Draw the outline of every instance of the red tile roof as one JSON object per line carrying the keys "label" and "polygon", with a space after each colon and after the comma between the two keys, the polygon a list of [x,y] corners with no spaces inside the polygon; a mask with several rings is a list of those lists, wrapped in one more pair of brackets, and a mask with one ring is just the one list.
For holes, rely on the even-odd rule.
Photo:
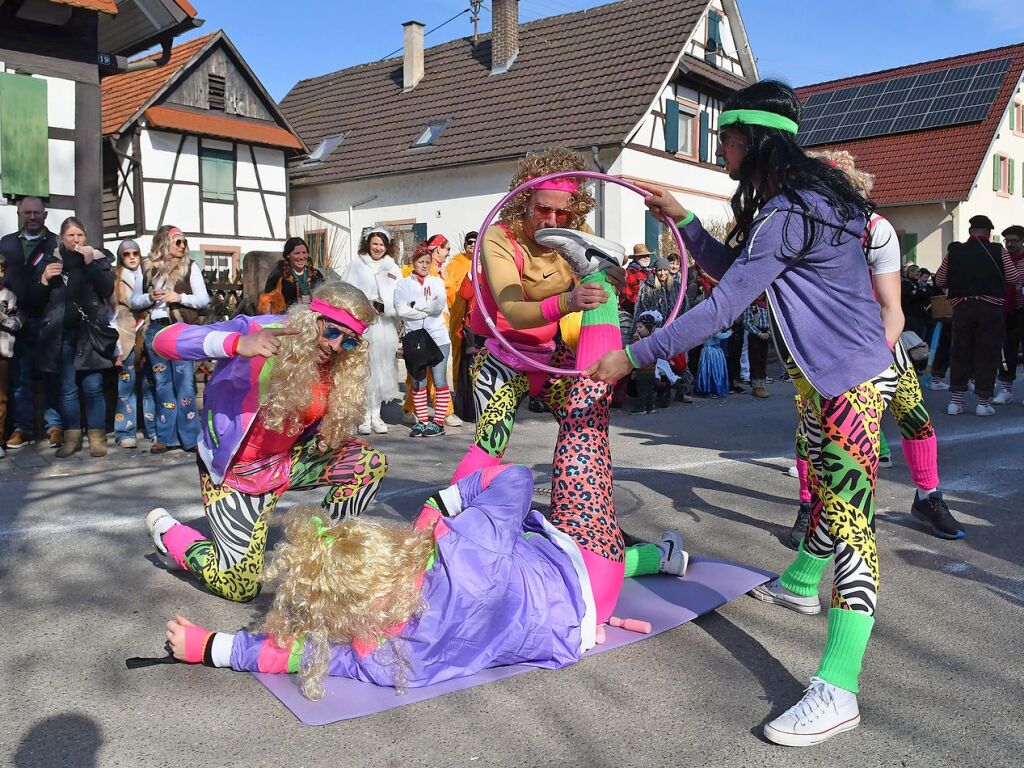
{"label": "red tile roof", "polygon": [[145,119],[154,127],[189,133],[237,140],[255,144],[300,150],[304,149],[303,145],[292,133],[276,124],[245,118],[168,106],[154,106],[144,112]]}
{"label": "red tile roof", "polygon": [[[344,132],[344,140],[324,161],[291,165],[288,175],[296,186],[434,169],[521,156],[528,151],[560,145],[582,148],[620,144],[641,119],[675,65],[685,43],[707,6],[706,0],[627,0],[519,25],[519,55],[506,74],[491,75],[491,35],[482,35],[475,48],[468,37],[425,49],[423,77],[412,92],[403,93],[403,63],[401,57],[365,64],[298,82],[280,104],[285,116],[311,149],[327,136]],[[413,148],[413,143],[432,121],[447,121],[434,145]]]}
{"label": "red tile roof", "polygon": [[173,0],[188,17],[193,18],[197,15],[197,11],[188,0]]}
{"label": "red tile roof", "polygon": [[115,0],[51,0],[56,3],[73,6],[96,11],[107,13],[111,15],[116,15],[118,11]]}
{"label": "red tile roof", "polygon": [[[120,132],[128,121],[201,51],[221,33],[217,31],[183,43],[173,48],[169,62],[164,66],[106,77],[101,82],[102,104],[102,134],[107,135]],[[156,58],[158,53],[138,59],[140,61]]]}
{"label": "red tile roof", "polygon": [[812,149],[845,149],[855,156],[858,167],[876,175],[872,198],[880,205],[966,200],[1010,99],[1024,71],[1024,43],[932,61],[807,86],[796,90],[804,100],[814,93],[886,79],[1009,57],[1011,64],[987,117],[980,122],[849,141],[830,145],[816,146]]}

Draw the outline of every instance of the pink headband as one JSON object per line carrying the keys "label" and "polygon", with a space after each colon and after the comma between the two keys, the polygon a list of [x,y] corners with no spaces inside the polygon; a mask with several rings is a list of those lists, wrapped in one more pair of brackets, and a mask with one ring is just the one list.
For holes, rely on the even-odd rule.
{"label": "pink headband", "polygon": [[540,183],[533,187],[533,189],[540,190],[550,190],[563,192],[574,193],[579,189],[580,185],[579,181],[569,177],[565,178],[548,180]]}
{"label": "pink headband", "polygon": [[368,325],[360,320],[344,309],[332,306],[322,300],[314,299],[310,304],[311,310],[340,324],[361,335],[366,331]]}

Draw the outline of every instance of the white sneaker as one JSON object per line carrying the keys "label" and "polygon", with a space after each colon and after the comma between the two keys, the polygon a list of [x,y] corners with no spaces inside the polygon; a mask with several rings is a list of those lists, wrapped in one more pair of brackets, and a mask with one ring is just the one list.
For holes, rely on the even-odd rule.
{"label": "white sneaker", "polygon": [[995,409],[990,405],[985,405],[977,404],[975,411],[976,415],[982,417],[991,416],[995,415]]}
{"label": "white sneaker", "polygon": [[372,430],[370,422],[364,422],[358,426],[357,430],[359,435],[370,435]]}
{"label": "white sneaker", "polygon": [[388,426],[380,417],[371,418],[370,425],[374,433],[379,434],[386,434],[388,431]]}
{"label": "white sneaker", "polygon": [[993,404],[1000,405],[1012,403],[1013,399],[1012,390],[1002,389],[989,401]]}
{"label": "white sneaker", "polygon": [[533,238],[540,245],[558,252],[569,264],[578,277],[583,277],[611,266],[624,266],[626,259],[626,249],[620,244],[591,234],[564,228],[545,228],[536,232]]}
{"label": "white sneaker", "polygon": [[449,427],[459,427],[463,425],[463,420],[453,413],[447,416],[444,420],[444,424]]}
{"label": "white sneaker", "polygon": [[781,585],[780,579],[776,578],[751,590],[748,594],[759,601],[780,605],[805,615],[812,615],[819,614],[821,610],[820,602],[817,596],[803,596],[797,595]]}
{"label": "white sneaker", "polygon": [[861,723],[856,695],[817,678],[811,678],[811,684],[800,701],[776,719],[764,726],[764,737],[777,744],[796,747],[809,746],[823,742],[835,735],[855,728]]}
{"label": "white sneaker", "polygon": [[950,389],[950,385],[943,380],[935,379],[931,379],[928,385],[928,389],[934,391],[944,391]]}
{"label": "white sneaker", "polygon": [[787,470],[787,474],[791,477],[795,479],[799,479],[799,471],[797,466],[793,465]]}
{"label": "white sneaker", "polygon": [[947,407],[947,415],[959,415],[963,413],[963,406],[954,402],[950,402]]}
{"label": "white sneaker", "polygon": [[169,556],[168,552],[162,541],[162,535],[179,522],[163,508],[155,508],[148,513],[146,520],[146,526],[157,552],[169,570],[182,570],[181,566]]}
{"label": "white sneaker", "polygon": [[677,576],[684,576],[688,563],[689,556],[683,547],[683,536],[676,531],[667,531],[662,537],[658,547],[661,552],[661,559],[658,572]]}

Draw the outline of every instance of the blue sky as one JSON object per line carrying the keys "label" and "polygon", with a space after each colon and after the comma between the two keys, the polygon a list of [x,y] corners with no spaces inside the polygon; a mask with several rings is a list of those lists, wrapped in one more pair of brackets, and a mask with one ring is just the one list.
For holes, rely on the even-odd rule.
{"label": "blue sky", "polygon": [[[738,0],[761,75],[775,77],[800,85],[1024,41],[1024,20],[1020,0],[764,0]],[[413,19],[423,22],[428,31],[468,8],[470,0],[390,0],[386,2],[341,2],[330,0],[192,0],[206,23],[199,33],[223,28],[272,95],[279,101],[297,81],[387,56],[402,45],[402,22]],[[520,0],[520,20],[525,21],[601,5],[602,0]],[[472,33],[468,12],[425,38],[429,46]],[[481,11],[480,30],[490,30],[490,13],[485,9]]]}

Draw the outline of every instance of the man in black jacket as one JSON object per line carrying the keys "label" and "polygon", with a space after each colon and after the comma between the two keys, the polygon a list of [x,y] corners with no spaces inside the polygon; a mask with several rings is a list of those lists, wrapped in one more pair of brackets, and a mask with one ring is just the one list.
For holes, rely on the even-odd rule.
{"label": "man in black jacket", "polygon": [[994,226],[987,216],[977,215],[969,219],[968,241],[951,243],[936,275],[936,285],[946,290],[953,310],[950,383],[951,399],[946,412],[952,416],[962,413],[968,378],[973,374],[977,399],[976,416],[991,416],[995,412],[990,403],[993,394],[997,369],[1000,364],[1005,329],[1004,306],[1006,286],[1016,286],[1018,275],[1017,267],[1002,247],[989,241]]}
{"label": "man in black jacket", "polygon": [[[34,429],[34,401],[31,383],[33,366],[33,354],[39,331],[39,318],[28,314],[28,291],[35,265],[58,247],[58,237],[45,226],[47,212],[41,199],[37,197],[25,197],[18,202],[19,231],[0,237],[0,251],[7,259],[6,284],[14,293],[23,311],[24,323],[22,329],[16,336],[10,374],[10,408],[13,430],[6,444],[8,449],[17,450],[31,441]],[[45,376],[44,380],[46,397],[45,423],[50,446],[60,446],[63,437],[60,418],[56,409],[58,394],[53,376]],[[0,425],[1,433],[5,425]]]}

